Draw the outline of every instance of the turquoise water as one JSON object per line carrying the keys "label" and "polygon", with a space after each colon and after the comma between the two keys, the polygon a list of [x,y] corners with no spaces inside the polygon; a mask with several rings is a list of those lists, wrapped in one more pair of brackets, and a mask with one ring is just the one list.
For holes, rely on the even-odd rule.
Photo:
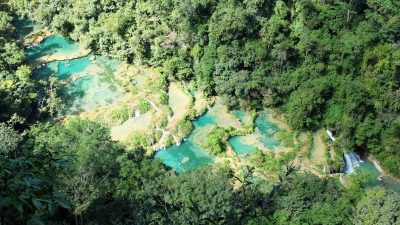
{"label": "turquoise water", "polygon": [[371,161],[365,160],[365,161],[359,164],[359,171],[369,173],[371,174],[373,178],[369,181],[368,185],[371,186],[382,186],[398,191],[400,191],[400,183],[385,178],[380,180],[377,178],[381,175],[379,171],[374,165]]}
{"label": "turquoise water", "polygon": [[197,168],[204,165],[211,164],[214,162],[214,157],[206,152],[202,147],[198,145],[194,142],[194,138],[208,125],[213,125],[215,120],[213,118],[208,112],[193,121],[194,129],[187,139],[179,146],[174,145],[165,149],[159,150],[155,155],[155,157],[159,158],[168,166],[174,169],[179,173],[180,172],[187,171],[191,169]]}
{"label": "turquoise water", "polygon": [[277,124],[271,122],[268,118],[268,114],[265,112],[259,112],[257,118],[256,116],[255,122],[256,132],[260,134],[260,141],[268,148],[272,150],[279,146],[280,145],[280,141],[275,138],[276,133],[280,131],[279,126],[278,128]]}
{"label": "turquoise water", "polygon": [[235,110],[231,112],[233,113],[232,114],[239,119],[241,123],[246,124],[247,120],[246,122],[246,117],[249,115],[247,115],[248,113],[242,110]]}
{"label": "turquoise water", "polygon": [[[255,135],[262,145],[271,150],[273,150],[281,144],[280,141],[275,138],[276,133],[280,131],[279,127],[274,123],[271,122],[268,118],[268,113],[263,111],[257,113],[258,114],[255,120],[255,132],[249,135]],[[236,136],[229,139],[228,141],[232,146],[234,151],[238,154],[247,154],[253,152],[256,146],[247,144],[245,140],[247,136]],[[245,118],[245,113],[240,112],[236,112],[238,117]]]}
{"label": "turquoise water", "polygon": [[217,123],[217,119],[210,113],[208,112],[203,115],[199,117],[195,120],[193,121],[193,125],[198,128],[202,128],[211,125],[216,125]]}
{"label": "turquoise water", "polygon": [[[34,73],[34,78],[38,80],[47,80],[52,74],[65,84],[59,93],[65,102],[61,115],[73,114],[79,112],[87,111],[95,109],[99,107],[114,103],[117,100],[123,97],[123,93],[117,89],[114,74],[122,63],[107,57],[90,55],[85,57],[70,60],[54,61],[43,65],[37,68]],[[79,50],[78,46],[66,39],[59,36],[52,36],[47,38],[40,44],[28,50],[28,57],[30,61],[34,61],[43,56],[50,54],[73,54]]]}
{"label": "turquoise water", "polygon": [[243,137],[241,136],[234,136],[236,137],[231,137],[228,141],[231,145],[234,151],[238,154],[247,154],[253,152],[256,146],[248,145],[249,144],[244,144]]}
{"label": "turquoise water", "polygon": [[187,141],[183,142],[179,147],[175,145],[165,149],[159,150],[155,155],[155,157],[160,158],[164,164],[176,170],[178,173],[181,172],[187,171],[191,169],[197,168],[201,166],[214,163],[213,157],[209,155],[199,146],[192,141],[190,136]]}
{"label": "turquoise water", "polygon": [[67,79],[71,77],[71,75],[76,74],[82,73],[92,62],[90,61],[88,57],[83,57],[77,59],[61,61],[55,61],[48,63],[41,67],[36,70],[36,78],[39,79],[46,79],[51,75],[55,75],[58,79],[63,80]]}
{"label": "turquoise water", "polygon": [[79,46],[73,42],[61,36],[57,35],[52,35],[52,36],[45,38],[40,44],[27,49],[27,54],[29,62],[33,62],[44,56],[59,55],[66,55],[73,54],[80,50]]}
{"label": "turquoise water", "polygon": [[[159,158],[167,165],[179,172],[186,171],[190,169],[200,167],[200,166],[213,163],[214,157],[208,154],[201,146],[197,145],[194,140],[198,140],[197,143],[201,142],[202,135],[204,136],[212,126],[217,125],[221,126],[226,124],[223,118],[219,116],[217,111],[218,107],[212,107],[209,111],[192,122],[195,128],[189,136],[187,141],[183,142],[180,146],[174,146],[158,151],[155,155],[155,157]],[[279,130],[277,125],[268,120],[268,115],[264,112],[259,112],[258,116],[255,122],[256,126],[255,134],[259,136],[261,143],[265,144],[267,147],[272,149],[280,145],[280,142],[273,137]],[[256,146],[244,144],[242,136],[238,136],[228,139],[229,142],[238,154],[243,154],[252,152]]]}
{"label": "turquoise water", "polygon": [[[70,113],[86,111],[92,110],[102,106],[114,103],[116,99],[117,100],[124,96],[117,88],[113,80],[112,76],[115,71],[111,68],[104,64],[96,65],[91,64],[88,68],[83,74],[83,76],[68,84],[65,88],[63,93],[66,98],[67,102],[67,108],[66,113],[70,114]],[[92,67],[94,71],[90,70]]]}

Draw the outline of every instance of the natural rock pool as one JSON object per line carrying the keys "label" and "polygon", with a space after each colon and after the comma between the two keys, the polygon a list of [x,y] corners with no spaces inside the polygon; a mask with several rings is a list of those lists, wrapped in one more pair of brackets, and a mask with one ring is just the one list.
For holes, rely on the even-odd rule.
{"label": "natural rock pool", "polygon": [[354,152],[348,152],[344,154],[345,162],[345,173],[348,175],[352,175],[355,173],[361,173],[367,175],[369,178],[367,184],[368,187],[375,186],[384,186],[400,192],[400,183],[392,178],[391,177],[383,176],[374,164],[369,159],[363,160]]}
{"label": "natural rock pool", "polygon": [[368,185],[371,186],[384,186],[392,189],[398,191],[400,191],[400,183],[396,181],[386,177],[382,178],[381,174],[371,161],[367,160],[365,160],[365,161],[359,164],[360,170],[361,172],[365,172],[371,174],[372,179],[369,180]]}
{"label": "natural rock pool", "polygon": [[[87,55],[82,47],[67,39],[58,35],[53,35],[46,38],[39,44],[27,47],[28,62],[35,67],[34,74],[34,78],[38,80],[48,80],[50,76],[56,76],[64,85],[59,94],[64,100],[64,105],[61,115],[68,115],[93,110],[99,107],[112,104],[121,99],[124,95],[118,88],[114,76],[121,63],[116,60],[101,56],[93,55]],[[238,128],[249,122],[247,113],[243,111],[232,112],[228,112],[225,106],[219,103],[213,106],[203,115],[193,121],[194,129],[190,135],[180,146],[175,145],[158,151],[154,156],[159,158],[167,165],[179,172],[184,171],[204,165],[213,163],[215,158],[205,152],[201,145],[204,141],[205,136],[212,127],[216,125],[224,127],[230,126]],[[256,128],[253,137],[260,139],[257,143],[250,143],[246,142],[246,136],[242,136],[232,137],[229,142],[237,154],[250,153],[257,145],[265,145],[268,149],[273,149],[281,143],[273,137],[279,130],[277,126],[269,121],[266,115],[261,111],[255,121]],[[29,22],[25,21],[26,30],[21,30],[21,35],[26,35],[36,29],[35,25]],[[24,21],[20,21],[20,27],[23,27]]]}
{"label": "natural rock pool", "polygon": [[71,41],[65,38],[58,35],[53,35],[44,39],[40,44],[33,46],[27,46],[27,53],[28,61],[31,63],[35,62],[39,60],[46,59],[45,61],[49,61],[66,59],[75,58],[74,56],[78,57],[80,52],[84,52],[84,48],[83,48]]}
{"label": "natural rock pool", "polygon": [[[167,165],[173,168],[178,172],[180,172],[199,167],[204,165],[213,163],[215,158],[204,150],[201,145],[205,140],[205,135],[210,131],[213,126],[217,125],[223,127],[227,127],[231,126],[237,128],[248,123],[249,113],[242,111],[229,112],[218,102],[204,114],[193,121],[194,129],[187,139],[179,146],[175,145],[168,148],[159,150],[155,155],[155,157],[159,158]],[[266,112],[261,111],[256,118],[255,123],[255,130],[252,134],[245,136],[238,136],[230,138],[228,141],[231,145],[236,153],[239,154],[251,153],[255,148],[263,145],[271,151],[280,145],[280,141],[275,138],[275,135],[279,130],[278,126],[270,121]],[[247,144],[242,143],[242,138],[246,142],[249,135],[256,138],[253,142],[249,141]]]}
{"label": "natural rock pool", "polygon": [[[82,112],[92,110],[105,105],[113,104],[119,99],[123,97],[123,93],[118,89],[115,81],[114,74],[120,66],[120,62],[104,56],[89,55],[83,57],[67,60],[59,60],[46,63],[37,66],[34,72],[34,78],[38,80],[47,80],[51,76],[55,76],[66,85],[61,90],[59,94],[63,97],[65,103],[61,114],[64,115]],[[27,49],[28,61],[33,62],[49,55],[55,55],[59,58],[73,55],[82,49],[72,42],[60,36],[55,35],[47,38],[40,44]]]}
{"label": "natural rock pool", "polygon": [[[34,80],[48,80],[51,75],[57,77],[64,85],[59,94],[64,100],[64,105],[61,115],[68,115],[93,110],[99,107],[113,104],[123,97],[124,93],[120,91],[116,83],[115,74],[122,63],[107,57],[89,54],[89,50],[85,49],[71,41],[58,35],[53,35],[46,38],[39,44],[27,47],[28,62],[34,66]],[[215,157],[207,153],[201,145],[205,143],[205,135],[215,126],[240,128],[252,122],[248,112],[242,111],[229,111],[218,101],[204,114],[193,121],[194,129],[184,142],[156,152],[155,157],[159,158],[167,165],[179,172],[185,171],[205,165],[215,162]],[[244,155],[253,152],[255,148],[272,151],[281,146],[280,141],[275,137],[280,128],[269,119],[268,113],[264,111],[259,111],[254,122],[255,128],[254,132],[248,135],[231,137],[228,141],[237,155]],[[396,190],[400,190],[400,183],[385,179],[380,179],[380,173],[370,160],[359,164],[360,170],[373,174],[374,178],[370,182],[371,186],[379,185],[386,186]],[[18,19],[16,22],[18,30],[17,34],[21,39],[31,36],[42,28],[26,19]],[[179,109],[180,105],[173,105],[169,104],[173,111]],[[175,116],[179,117],[179,112],[174,112]],[[177,99],[183,98],[177,95]]]}
{"label": "natural rock pool", "polygon": [[[280,142],[275,136],[280,130],[278,126],[274,123],[270,121],[268,113],[264,111],[257,112],[257,116],[254,122],[255,127],[255,131],[251,134],[244,136],[239,136],[231,137],[228,141],[231,145],[237,154],[247,154],[253,152],[256,147],[263,149],[273,150],[282,144]],[[241,121],[245,121],[245,116],[246,112],[240,111],[235,114]]]}

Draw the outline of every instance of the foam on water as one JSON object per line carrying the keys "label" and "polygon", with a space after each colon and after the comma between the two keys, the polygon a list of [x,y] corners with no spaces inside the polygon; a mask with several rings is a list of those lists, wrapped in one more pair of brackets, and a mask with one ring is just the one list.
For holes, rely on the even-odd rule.
{"label": "foam on water", "polygon": [[345,164],[345,173],[352,173],[356,167],[357,167],[363,162],[358,155],[354,152],[347,152],[344,154]]}

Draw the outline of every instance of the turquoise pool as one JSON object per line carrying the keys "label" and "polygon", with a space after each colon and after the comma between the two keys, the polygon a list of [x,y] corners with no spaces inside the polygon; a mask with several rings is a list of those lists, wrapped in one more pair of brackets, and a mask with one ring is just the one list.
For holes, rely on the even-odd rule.
{"label": "turquoise pool", "polygon": [[[72,114],[95,109],[99,107],[115,103],[118,100],[123,97],[123,93],[117,87],[114,75],[122,63],[107,57],[90,55],[70,60],[54,61],[39,66],[34,72],[34,78],[38,80],[46,80],[51,76],[55,76],[65,84],[59,93],[64,101],[64,105],[60,115]],[[49,54],[74,54],[80,48],[72,42],[60,36],[52,36],[47,38],[40,44],[28,50],[28,57],[30,61],[34,61],[43,56]]]}
{"label": "turquoise pool", "polygon": [[[269,149],[269,150],[273,150],[277,147],[281,145],[280,141],[275,138],[276,133],[280,131],[279,127],[274,123],[270,121],[268,117],[268,113],[264,111],[259,111],[255,120],[255,132],[247,136],[239,136],[231,137],[228,141],[232,146],[234,151],[238,154],[247,154],[253,152],[255,148],[259,146],[255,143],[250,145],[247,140],[251,135],[253,140],[256,139],[263,146]],[[246,116],[244,112],[236,112],[237,117],[242,119]]]}
{"label": "turquoise pool", "polygon": [[41,58],[45,56],[63,56],[75,54],[79,51],[82,50],[78,45],[71,41],[61,36],[57,35],[53,35],[46,38],[38,45],[30,47],[27,49],[27,53],[28,61],[30,62],[34,62]]}

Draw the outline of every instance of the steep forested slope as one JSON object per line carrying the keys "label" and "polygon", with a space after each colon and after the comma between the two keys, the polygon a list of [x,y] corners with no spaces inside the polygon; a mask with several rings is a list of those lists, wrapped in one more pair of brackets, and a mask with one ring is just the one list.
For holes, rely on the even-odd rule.
{"label": "steep forested slope", "polygon": [[230,106],[257,107],[262,105],[278,107],[287,114],[288,121],[295,129],[314,129],[324,127],[331,129],[341,140],[342,149],[357,149],[371,151],[393,173],[400,175],[399,167],[400,123],[399,113],[400,105],[399,76],[400,52],[399,42],[400,28],[400,5],[397,1],[375,0],[358,0],[352,1],[330,0],[320,1],[312,0],[290,1],[253,0],[249,1],[228,0],[220,1],[204,0],[164,1],[82,0],[59,1],[37,0],[29,1],[11,0],[10,4],[13,9],[85,44],[95,50],[127,61],[144,63],[161,68],[172,79],[195,80],[197,85],[209,93],[223,96]]}

